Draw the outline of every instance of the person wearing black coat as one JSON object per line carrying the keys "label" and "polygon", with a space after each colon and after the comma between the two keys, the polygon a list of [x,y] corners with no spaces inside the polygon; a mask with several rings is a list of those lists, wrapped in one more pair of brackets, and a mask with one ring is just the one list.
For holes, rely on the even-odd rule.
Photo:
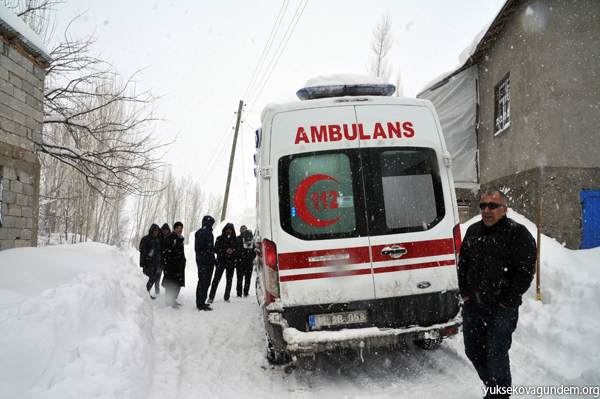
{"label": "person wearing black coat", "polygon": [[207,215],[202,218],[202,226],[195,234],[195,244],[196,262],[198,270],[198,283],[196,291],[196,305],[199,310],[209,311],[213,309],[206,302],[208,290],[210,286],[215,264],[214,239],[212,229],[215,222],[213,217]]}
{"label": "person wearing black coat", "polygon": [[217,265],[212,283],[208,302],[213,303],[218,285],[223,274],[223,272],[226,272],[226,287],[224,297],[225,302],[229,302],[231,288],[237,260],[237,243],[234,225],[228,222],[222,230],[222,234],[217,237],[214,248],[214,251],[217,255]]}
{"label": "person wearing black coat", "polygon": [[236,285],[237,297],[242,297],[242,292],[244,297],[248,297],[253,267],[253,262],[256,255],[252,232],[244,225],[240,229],[240,234],[237,238],[239,255],[238,256],[238,262],[236,268]]}
{"label": "person wearing black coat", "polygon": [[469,227],[462,242],[457,269],[460,294],[463,299],[463,329],[465,352],[487,389],[486,397],[501,398],[510,397],[508,389],[512,384],[509,356],[513,333],[517,327],[518,317],[518,308],[522,302],[522,296],[528,289],[535,273],[536,255],[536,243],[527,228],[506,216],[507,201],[505,195],[497,190],[489,190],[484,195],[480,204],[482,220]]}
{"label": "person wearing black coat", "polygon": [[153,223],[150,228],[148,234],[141,239],[139,247],[140,255],[140,267],[142,267],[143,273],[150,278],[149,279],[146,287],[150,295],[151,299],[156,299],[150,293],[152,286],[156,283],[157,271],[161,266],[162,262],[161,253],[160,242],[158,237],[159,233],[159,226]]}
{"label": "person wearing black coat", "polygon": [[167,243],[167,238],[171,233],[170,226],[165,222],[161,228],[161,233],[159,234],[159,238],[161,249],[161,265],[158,269],[155,284],[155,293],[156,295],[160,294],[160,284],[163,270],[165,264],[167,260],[167,251],[168,247]]}
{"label": "person wearing black coat", "polygon": [[184,252],[184,237],[182,236],[183,224],[177,221],[174,225],[174,232],[167,237],[167,261],[164,266],[164,275],[162,285],[165,289],[165,298],[167,306],[175,308],[181,306],[176,300],[178,297],[181,287],[185,287],[185,274],[186,260]]}

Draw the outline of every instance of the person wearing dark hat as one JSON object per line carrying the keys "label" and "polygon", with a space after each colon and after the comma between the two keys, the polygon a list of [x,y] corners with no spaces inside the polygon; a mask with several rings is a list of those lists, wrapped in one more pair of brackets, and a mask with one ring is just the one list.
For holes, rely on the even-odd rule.
{"label": "person wearing dark hat", "polygon": [[256,255],[252,232],[243,224],[240,228],[240,234],[237,238],[238,244],[239,255],[238,263],[236,267],[236,285],[237,297],[248,297],[253,267],[253,263]]}
{"label": "person wearing dark hat", "polygon": [[160,284],[163,270],[165,264],[167,260],[167,253],[166,255],[168,245],[167,244],[167,238],[171,233],[170,226],[165,222],[161,228],[161,232],[159,235],[159,239],[161,247],[161,253],[162,261],[160,266],[157,271],[157,275],[155,281],[155,294],[158,295],[160,294]]}
{"label": "person wearing dark hat", "polygon": [[150,293],[151,288],[155,283],[158,268],[160,267],[162,263],[160,242],[158,237],[159,233],[159,226],[153,223],[150,228],[148,234],[141,239],[139,247],[140,255],[140,267],[142,267],[143,273],[150,278],[146,286],[152,300],[156,299]]}
{"label": "person wearing dark hat", "polygon": [[217,255],[217,265],[211,286],[208,302],[212,303],[216,294],[217,287],[224,272],[226,272],[226,285],[224,297],[224,302],[229,302],[231,288],[237,260],[237,243],[234,225],[228,222],[222,230],[222,234],[217,237],[214,247],[214,250]]}
{"label": "person wearing dark hat", "polygon": [[185,287],[185,272],[186,260],[184,252],[184,238],[182,234],[183,226],[182,222],[176,222],[174,225],[173,233],[167,236],[167,261],[164,265],[164,273],[162,285],[165,289],[165,298],[167,306],[177,309],[180,305],[176,300],[178,297],[181,287]]}
{"label": "person wearing dark hat", "polygon": [[199,310],[209,311],[213,308],[206,303],[208,291],[210,286],[215,264],[214,239],[212,229],[215,222],[214,218],[209,215],[205,215],[202,220],[202,226],[195,234],[195,244],[196,262],[198,270],[198,283],[196,293],[196,305]]}

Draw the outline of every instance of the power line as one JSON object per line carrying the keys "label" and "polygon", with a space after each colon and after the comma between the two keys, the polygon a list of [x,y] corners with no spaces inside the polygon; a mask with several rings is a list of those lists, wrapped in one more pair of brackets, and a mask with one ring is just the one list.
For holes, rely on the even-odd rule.
{"label": "power line", "polygon": [[278,30],[279,30],[280,23],[289,5],[289,0],[285,0],[280,9],[279,13],[274,24],[269,37],[266,43],[258,63],[255,69],[250,82],[242,98],[248,98],[247,95],[249,91],[252,87],[254,83],[255,78],[260,71],[273,42]]}
{"label": "power line", "polygon": [[[259,81],[258,86],[262,86],[254,99],[251,107],[252,109],[267,83],[290,39],[297,25],[308,2],[308,0],[305,1],[303,7],[302,4],[303,0],[300,1],[293,18],[281,41],[264,73]],[[259,87],[257,86],[250,94],[247,98],[249,104]],[[300,11],[301,6],[302,10]]]}

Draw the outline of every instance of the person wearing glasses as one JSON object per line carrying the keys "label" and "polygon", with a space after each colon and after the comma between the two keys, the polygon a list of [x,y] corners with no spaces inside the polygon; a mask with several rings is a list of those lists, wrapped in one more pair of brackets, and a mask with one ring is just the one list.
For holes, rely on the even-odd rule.
{"label": "person wearing glasses", "polygon": [[526,227],[507,217],[507,198],[501,191],[493,189],[484,193],[480,206],[482,219],[469,227],[462,242],[457,269],[460,294],[463,299],[463,329],[465,352],[485,386],[485,398],[506,398],[510,396],[511,379],[509,356],[513,333],[517,327],[518,309],[522,302],[522,296],[528,289],[534,277],[537,253],[535,240]]}

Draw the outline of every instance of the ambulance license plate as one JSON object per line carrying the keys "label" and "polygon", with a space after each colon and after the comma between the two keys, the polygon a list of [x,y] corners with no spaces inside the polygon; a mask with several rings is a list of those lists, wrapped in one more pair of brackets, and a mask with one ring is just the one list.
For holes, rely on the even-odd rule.
{"label": "ambulance license plate", "polygon": [[309,315],[309,322],[311,329],[323,327],[327,327],[341,325],[361,323],[367,322],[367,310],[360,310],[356,311],[338,313],[315,315]]}

